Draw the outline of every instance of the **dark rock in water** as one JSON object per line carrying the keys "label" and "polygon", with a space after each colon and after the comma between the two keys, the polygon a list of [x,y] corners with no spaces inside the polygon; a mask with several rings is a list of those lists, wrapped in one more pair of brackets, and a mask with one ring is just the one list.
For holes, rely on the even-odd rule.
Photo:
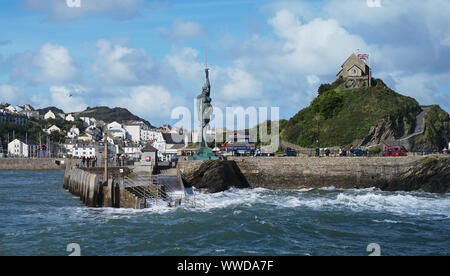
{"label": "dark rock in water", "polygon": [[426,192],[443,194],[450,193],[450,157],[443,158],[435,157],[431,157],[426,159],[414,168],[400,176],[400,178],[393,181],[387,181],[379,185],[378,188],[385,191],[413,191],[422,190]]}
{"label": "dark rock in water", "polygon": [[251,187],[237,165],[234,161],[219,161],[207,161],[202,164],[199,169],[188,175],[183,175],[183,180],[186,187],[194,187],[198,189],[205,189],[207,192],[212,193],[222,192],[227,190],[232,187],[239,188],[246,188]]}

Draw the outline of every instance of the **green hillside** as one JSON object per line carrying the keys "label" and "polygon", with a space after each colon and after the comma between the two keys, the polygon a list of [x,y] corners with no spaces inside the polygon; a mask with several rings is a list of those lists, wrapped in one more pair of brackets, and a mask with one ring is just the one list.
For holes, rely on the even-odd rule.
{"label": "green hillside", "polygon": [[40,113],[39,114],[43,116],[44,115],[47,113],[49,112],[47,111],[52,111],[55,115],[58,114],[64,114],[64,111],[63,110],[56,107],[55,107],[51,106],[53,107],[48,107],[36,110]]}
{"label": "green hillside", "polygon": [[110,123],[115,121],[120,122],[130,120],[134,120],[141,121],[145,122],[148,126],[153,126],[149,122],[133,114],[125,108],[119,108],[117,107],[112,109],[108,107],[102,106],[101,107],[89,108],[82,112],[74,113],[75,116],[80,117],[89,117],[94,118],[97,120],[101,120],[107,123]]}
{"label": "green hillside", "polygon": [[318,122],[320,125],[320,146],[325,147],[350,145],[356,140],[366,138],[371,127],[376,125],[382,119],[389,121],[396,138],[400,138],[405,134],[414,132],[416,116],[421,112],[421,107],[415,99],[401,95],[390,89],[380,80],[373,80],[374,87],[344,90],[341,79],[332,84],[322,85],[319,89],[319,96],[312,101],[309,107],[302,110],[289,120],[283,128],[281,138],[287,141],[305,147],[317,147]]}

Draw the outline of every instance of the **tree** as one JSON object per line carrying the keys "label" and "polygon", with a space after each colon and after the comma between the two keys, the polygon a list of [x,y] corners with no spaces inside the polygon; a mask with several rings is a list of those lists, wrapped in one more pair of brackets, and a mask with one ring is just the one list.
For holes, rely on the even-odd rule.
{"label": "tree", "polygon": [[318,94],[319,96],[323,94],[323,93],[332,89],[332,85],[327,83],[325,84],[321,84],[318,89]]}

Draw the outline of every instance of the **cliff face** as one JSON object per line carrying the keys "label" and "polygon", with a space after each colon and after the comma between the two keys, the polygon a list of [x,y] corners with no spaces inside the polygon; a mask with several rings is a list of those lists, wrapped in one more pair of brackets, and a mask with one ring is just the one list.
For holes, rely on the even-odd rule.
{"label": "cliff face", "polygon": [[397,179],[393,181],[387,181],[379,185],[378,188],[385,191],[413,191],[422,190],[426,192],[443,194],[446,193],[450,193],[450,157],[431,157],[426,159],[414,168],[403,174]]}
{"label": "cliff face", "polygon": [[356,146],[365,145],[363,146],[372,145],[376,145],[380,144],[384,141],[391,141],[395,140],[399,137],[404,136],[408,134],[408,130],[405,130],[404,126],[405,122],[399,122],[399,120],[394,118],[385,118],[380,120],[377,124],[371,127],[367,136],[359,142]]}

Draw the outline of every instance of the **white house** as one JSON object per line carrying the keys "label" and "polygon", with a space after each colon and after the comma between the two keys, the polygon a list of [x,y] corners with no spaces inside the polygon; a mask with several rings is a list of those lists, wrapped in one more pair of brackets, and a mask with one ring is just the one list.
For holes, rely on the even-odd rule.
{"label": "white house", "polygon": [[129,136],[130,140],[131,140],[136,143],[139,143],[141,139],[141,132],[142,126],[139,124],[128,124],[123,127],[126,131]]}
{"label": "white house", "polygon": [[44,119],[47,120],[52,119],[56,119],[56,115],[50,110],[44,115]]}
{"label": "white house", "polygon": [[11,113],[16,113],[17,111],[15,107],[11,105],[7,107],[6,106],[6,110]]}
{"label": "white house", "polygon": [[70,130],[67,135],[68,138],[72,139],[76,138],[80,135],[80,131],[79,128],[77,128],[74,124]]}
{"label": "white house", "polygon": [[8,144],[8,153],[10,156],[27,158],[37,156],[38,144],[32,141],[28,141],[26,144],[26,142],[19,139],[14,140]]}
{"label": "white house", "polygon": [[163,133],[162,136],[164,138],[153,143],[153,147],[155,147],[158,151],[158,156],[161,160],[165,161],[169,161],[176,155],[177,155],[179,149],[185,148],[185,139],[184,135],[169,133]]}
{"label": "white house", "polygon": [[84,125],[85,126],[87,127],[92,126],[96,126],[97,121],[96,120],[95,118],[84,117],[80,117],[80,120],[82,120]]}
{"label": "white house", "polygon": [[122,128],[122,125],[119,123],[115,121],[107,125],[108,130],[113,129],[117,129]]}
{"label": "white house", "polygon": [[53,125],[53,126],[49,128],[46,130],[45,129],[45,133],[50,134],[54,132],[59,132],[60,134],[61,130],[61,129],[55,125]]}
{"label": "white house", "polygon": [[146,130],[141,130],[141,141],[147,142],[148,141],[159,141],[163,140],[162,132],[156,129],[148,129]]}
{"label": "white house", "polygon": [[127,133],[125,129],[121,127],[123,126],[122,125],[116,122],[113,122],[109,124],[108,123],[107,127],[109,134],[110,135],[114,138],[119,138],[123,140],[125,140],[127,136],[126,133]]}
{"label": "white house", "polygon": [[123,150],[125,155],[131,157],[135,158],[139,158],[142,152],[142,146],[141,146],[138,144],[129,144],[125,146],[124,145]]}
{"label": "white house", "polygon": [[75,117],[71,114],[68,114],[65,119],[66,121],[73,122],[75,121]]}
{"label": "white house", "polygon": [[72,148],[72,156],[78,158],[86,157],[90,157],[97,156],[97,145],[94,143],[76,143]]}
{"label": "white house", "polygon": [[30,104],[26,104],[23,106],[23,110],[26,111],[34,111],[34,109]]}

